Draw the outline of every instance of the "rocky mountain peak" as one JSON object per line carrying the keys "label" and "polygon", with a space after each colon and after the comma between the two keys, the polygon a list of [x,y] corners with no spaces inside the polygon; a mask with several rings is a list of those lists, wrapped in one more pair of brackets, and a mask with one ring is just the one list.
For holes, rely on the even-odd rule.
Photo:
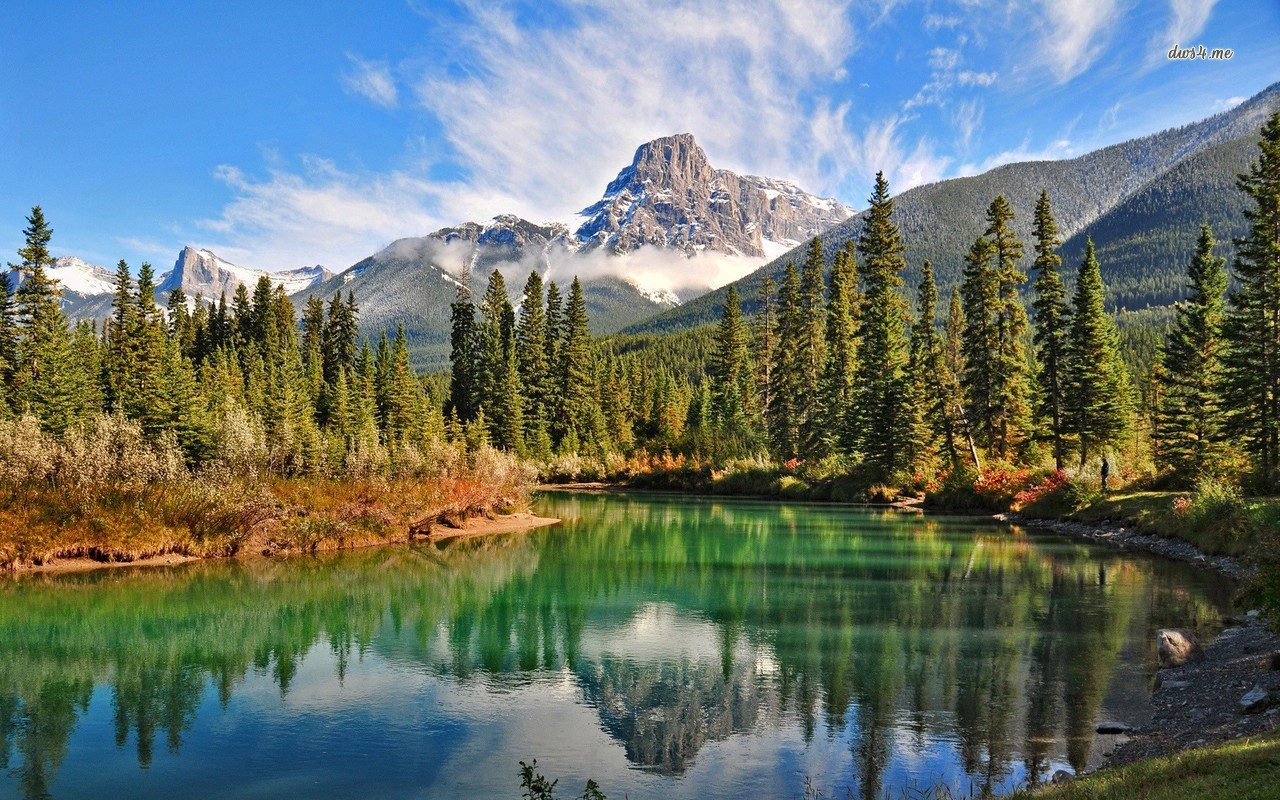
{"label": "rocky mountain peak", "polygon": [[748,176],[714,168],[692,135],[685,133],[652,140],[638,147],[632,162],[608,185],[601,200],[580,212],[585,219],[575,234],[586,251],[602,247],[621,254],[648,245],[681,251],[690,256],[706,250],[758,259],[782,251],[846,219],[853,211],[833,200],[815,197],[784,181]]}
{"label": "rocky mountain peak", "polygon": [[690,133],[683,133],[653,140],[638,147],[630,166],[624,169],[606,188],[605,195],[615,194],[629,187],[648,185],[659,188],[668,188],[698,184],[706,184],[714,180],[714,172],[705,153]]}

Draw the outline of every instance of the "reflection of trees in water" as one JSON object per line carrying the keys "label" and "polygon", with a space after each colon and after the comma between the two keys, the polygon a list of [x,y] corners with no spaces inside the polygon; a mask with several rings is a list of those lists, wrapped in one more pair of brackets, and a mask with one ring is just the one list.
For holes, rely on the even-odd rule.
{"label": "reflection of trees in water", "polygon": [[[140,766],[150,764],[157,737],[176,752],[207,686],[226,704],[250,668],[271,675],[285,695],[300,663],[320,641],[328,643],[340,681],[350,657],[374,649],[418,661],[462,680],[524,681],[536,670],[568,669],[599,714],[602,730],[622,744],[631,763],[670,773],[685,771],[704,743],[794,718],[806,737],[850,735],[852,765],[862,796],[881,796],[884,772],[898,747],[929,748],[942,738],[955,741],[962,766],[983,785],[994,786],[1011,771],[1018,752],[1030,775],[1040,775],[1064,745],[1071,764],[1084,766],[1093,738],[1092,727],[1130,622],[1194,624],[1216,617],[1217,601],[1180,571],[1103,553],[1104,577],[1095,552],[1056,541],[1050,547],[962,522],[814,507],[582,497],[554,501],[553,513],[583,522],[540,533],[435,547],[389,548],[310,559],[193,565],[126,575],[32,576],[0,586],[0,756],[30,797],[44,796],[95,684],[110,686],[119,747],[133,737]],[[714,631],[712,654],[661,660],[611,651],[587,630],[623,630],[638,610],[656,601]]]}
{"label": "reflection of trees in water", "polygon": [[461,605],[473,605],[514,574],[537,565],[527,537],[505,537],[439,552],[429,548],[387,548],[320,557],[187,565],[178,569],[157,569],[123,575],[100,573],[54,577],[28,576],[0,586],[0,768],[13,771],[25,798],[48,797],[48,786],[66,754],[67,742],[87,707],[95,683],[110,686],[116,746],[124,747],[132,734],[140,767],[150,766],[158,734],[172,753],[178,751],[208,685],[216,690],[224,705],[250,668],[271,674],[284,696],[301,661],[319,641],[328,641],[341,680],[349,654],[370,648],[389,615],[393,627],[407,626],[429,631]]}

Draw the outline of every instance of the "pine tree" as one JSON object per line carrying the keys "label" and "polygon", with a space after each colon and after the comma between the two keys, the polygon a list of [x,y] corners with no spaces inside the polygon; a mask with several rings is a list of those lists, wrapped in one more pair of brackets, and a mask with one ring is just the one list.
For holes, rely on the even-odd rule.
{"label": "pine tree", "polygon": [[1114,323],[1104,308],[1105,291],[1091,238],[1086,244],[1086,253],[1078,275],[1070,332],[1069,377],[1065,399],[1071,430],[1078,436],[1080,465],[1116,442],[1129,426],[1131,410],[1127,372],[1119,354],[1118,339]]}
{"label": "pine tree", "polygon": [[496,446],[513,451],[521,451],[523,443],[522,401],[517,371],[515,367],[513,311],[507,295],[504,279],[500,271],[495,270],[491,275],[482,303],[477,358],[476,389]]}
{"label": "pine tree", "polygon": [[866,220],[856,248],[864,266],[865,297],[858,379],[859,393],[857,411],[865,462],[872,476],[890,480],[902,467],[909,432],[905,428],[904,409],[908,352],[905,327],[908,317],[908,305],[902,294],[905,244],[892,217],[893,205],[887,182],[881,171],[877,176]]}
{"label": "pine tree", "polygon": [[748,423],[748,404],[751,398],[751,370],[748,358],[748,332],[741,310],[740,300],[735,286],[731,285],[727,288],[721,320],[717,328],[715,348],[710,365],[707,384],[711,399],[709,406],[710,418],[718,429],[731,436],[746,436]]}
{"label": "pine tree", "polygon": [[803,381],[803,363],[801,359],[801,341],[805,334],[802,306],[802,289],[800,276],[791,261],[786,264],[778,298],[778,320],[776,328],[776,342],[770,380],[770,402],[766,416],[767,430],[770,448],[775,458],[780,461],[788,461],[801,456],[801,442],[797,396]]}
{"label": "pine tree", "polygon": [[14,388],[13,384],[18,358],[17,347],[18,343],[11,282],[7,272],[0,273],[0,418],[7,416],[11,408]]}
{"label": "pine tree", "polygon": [[757,311],[752,320],[752,342],[755,355],[755,405],[758,415],[756,422],[761,430],[767,430],[766,418],[772,401],[772,374],[776,341],[776,301],[775,296],[776,284],[771,276],[765,275],[760,282],[757,295]]}
{"label": "pine tree", "polygon": [[855,452],[858,446],[857,421],[853,410],[856,396],[855,376],[857,372],[859,327],[863,301],[859,291],[854,244],[850,239],[834,258],[826,312],[826,333],[827,355],[822,384],[822,399],[824,423],[829,449],[847,455]]}
{"label": "pine tree", "polygon": [[996,371],[993,382],[993,408],[996,413],[994,450],[1002,458],[1010,457],[1026,438],[1029,419],[1027,376],[1027,362],[1022,345],[1022,338],[1027,328],[1026,312],[1019,297],[1019,286],[1027,280],[1017,263],[1023,256],[1023,246],[1010,226],[1013,219],[1012,209],[1003,195],[998,195],[989,206],[987,217],[988,227],[985,233],[991,243],[994,260],[993,270],[997,293],[994,323],[998,348],[992,363]]}
{"label": "pine tree", "polygon": [[523,412],[525,430],[524,437],[527,448],[533,457],[543,459],[550,458],[550,441],[548,429],[547,410],[552,390],[548,357],[546,314],[543,304],[543,282],[536,270],[530,273],[524,288],[516,331],[516,356],[520,384],[524,392],[525,401]]}
{"label": "pine tree", "polygon": [[923,476],[934,471],[938,448],[938,438],[945,433],[945,402],[940,379],[942,346],[935,326],[938,294],[931,263],[927,258],[923,263],[921,280],[918,291],[918,315],[911,328],[908,374],[908,397],[904,411],[908,431],[907,466],[913,476]]}
{"label": "pine tree", "polygon": [[1041,394],[1036,413],[1046,422],[1057,470],[1063,469],[1065,456],[1065,433],[1064,398],[1066,383],[1070,322],[1070,310],[1067,303],[1066,290],[1059,272],[1062,261],[1056,250],[1061,246],[1047,191],[1042,191],[1035,208],[1034,227],[1036,257],[1034,263],[1037,275],[1034,285],[1035,334],[1034,339],[1039,358],[1038,386]]}
{"label": "pine tree", "polygon": [[563,340],[559,348],[558,399],[553,432],[562,451],[569,452],[574,451],[564,445],[566,441],[585,449],[601,444],[600,416],[594,379],[593,348],[588,326],[589,322],[582,287],[576,276],[571,286],[565,315]]}
{"label": "pine tree", "polygon": [[802,333],[798,339],[801,378],[794,411],[797,415],[801,452],[808,458],[820,458],[827,453],[828,433],[823,403],[822,380],[826,364],[825,316],[824,312],[825,278],[825,260],[820,240],[815,236],[810,242],[801,271],[801,291],[800,300]]}
{"label": "pine tree", "polygon": [[9,265],[26,276],[16,293],[20,337],[17,348],[18,361],[15,376],[15,393],[18,407],[27,409],[40,418],[43,427],[59,435],[88,411],[82,406],[84,393],[76,378],[78,373],[69,330],[60,305],[61,294],[57,282],[47,276],[46,269],[54,263],[47,249],[52,233],[38,205],[27,218],[28,226],[24,229],[25,245],[17,251],[22,263]]}
{"label": "pine tree", "polygon": [[1237,185],[1254,203],[1244,212],[1250,228],[1247,236],[1234,240],[1237,250],[1232,270],[1241,287],[1230,296],[1230,307],[1224,329],[1227,345],[1225,360],[1225,398],[1231,411],[1228,430],[1242,442],[1254,461],[1256,482],[1264,492],[1274,493],[1280,489],[1280,233],[1280,130],[1280,112],[1274,113],[1263,126],[1259,159],[1251,164],[1248,172],[1239,176]]}
{"label": "pine tree", "polygon": [[1164,390],[1158,411],[1158,463],[1171,468],[1189,482],[1219,471],[1224,447],[1225,411],[1222,400],[1222,322],[1225,310],[1225,295],[1228,282],[1224,259],[1213,256],[1214,239],[1208,224],[1202,224],[1195,256],[1188,269],[1189,297],[1177,305],[1175,326],[1169,333],[1161,354]]}
{"label": "pine tree", "polygon": [[451,373],[448,399],[445,406],[445,415],[456,415],[463,425],[470,424],[479,409],[478,400],[478,340],[475,313],[468,280],[460,282],[455,300],[451,305],[451,352],[450,357]]}
{"label": "pine tree", "polygon": [[127,263],[121,259],[117,265],[111,317],[106,333],[106,353],[104,359],[106,407],[110,410],[122,411],[122,399],[132,382],[135,348],[133,340],[137,327],[137,311],[132,278]]}
{"label": "pine tree", "polygon": [[939,374],[940,392],[944,408],[944,429],[945,445],[953,469],[958,469],[961,464],[958,439],[963,435],[973,466],[981,470],[981,464],[969,419],[965,411],[965,397],[961,379],[966,370],[964,351],[964,337],[967,326],[959,287],[953,289],[949,304],[947,319],[945,323]]}

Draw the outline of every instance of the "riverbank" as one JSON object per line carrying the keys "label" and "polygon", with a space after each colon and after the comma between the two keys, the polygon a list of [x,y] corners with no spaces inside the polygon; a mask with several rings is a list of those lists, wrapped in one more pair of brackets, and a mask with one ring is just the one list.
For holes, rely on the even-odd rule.
{"label": "riverbank", "polygon": [[[433,521],[426,529],[411,532],[408,528],[401,536],[349,538],[341,542],[324,540],[305,550],[265,547],[255,550],[251,545],[232,555],[224,556],[213,555],[201,556],[178,553],[159,554],[131,560],[107,560],[81,556],[55,558],[39,564],[12,564],[8,571],[12,574],[63,574],[109,568],[138,568],[177,565],[194,561],[229,558],[296,555],[305,552],[327,552],[426,540],[436,542],[484,537],[526,531],[561,523],[559,518],[540,516],[531,512],[524,511],[510,514],[497,514],[486,517],[472,517],[455,526]],[[256,537],[250,536],[250,545]]]}

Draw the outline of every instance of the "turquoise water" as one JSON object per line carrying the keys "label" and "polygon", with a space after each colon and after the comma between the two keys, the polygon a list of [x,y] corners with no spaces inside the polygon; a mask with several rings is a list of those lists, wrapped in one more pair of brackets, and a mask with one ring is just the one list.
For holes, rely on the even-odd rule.
{"label": "turquoise water", "polygon": [[1114,742],[1092,733],[1100,718],[1144,721],[1156,627],[1175,624],[1212,634],[1227,609],[1229,587],[1188,567],[977,519],[828,506],[632,495],[549,494],[536,507],[565,521],[550,529],[440,545],[395,546],[314,557],[259,559],[0,580],[0,797],[519,798],[518,761],[536,758],[563,797],[578,796],[589,776],[612,798],[800,797],[807,780],[827,798],[899,796],[902,789],[945,783],[963,791],[1002,790],[1100,761]]}

